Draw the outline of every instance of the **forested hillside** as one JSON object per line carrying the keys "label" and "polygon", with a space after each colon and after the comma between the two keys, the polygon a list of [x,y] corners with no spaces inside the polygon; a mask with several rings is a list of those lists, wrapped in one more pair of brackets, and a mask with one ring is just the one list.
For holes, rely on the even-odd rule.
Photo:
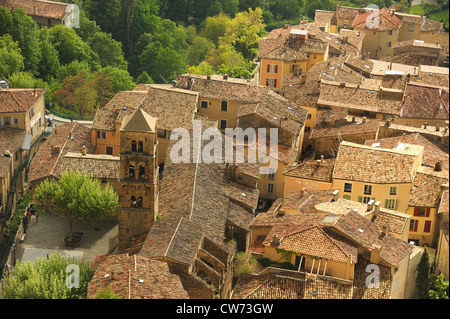
{"label": "forested hillside", "polygon": [[[131,90],[139,83],[169,83],[180,74],[187,72],[205,74],[226,73],[233,77],[250,78],[255,67],[254,60],[258,53],[259,40],[267,35],[267,31],[287,24],[298,24],[301,19],[313,20],[316,9],[334,10],[338,0],[151,0],[63,0],[77,5],[80,9],[80,27],[71,29],[60,25],[49,28],[38,28],[35,22],[21,9],[8,10],[0,6],[0,79],[7,79],[11,87],[43,87],[47,89],[46,99],[49,109],[71,115],[94,115],[97,108],[106,104],[119,90]],[[345,0],[342,5],[362,6],[370,3],[364,0]],[[377,0],[373,2],[381,7],[391,5],[391,0]]]}

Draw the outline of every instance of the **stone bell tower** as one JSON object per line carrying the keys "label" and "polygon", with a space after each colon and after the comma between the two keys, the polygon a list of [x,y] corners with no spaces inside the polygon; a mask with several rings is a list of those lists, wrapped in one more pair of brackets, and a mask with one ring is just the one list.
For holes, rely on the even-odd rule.
{"label": "stone bell tower", "polygon": [[148,233],[155,220],[158,208],[159,175],[158,160],[157,124],[157,120],[139,108],[129,116],[125,118],[120,129],[120,154],[119,191],[118,232],[119,252],[131,247],[135,239]]}

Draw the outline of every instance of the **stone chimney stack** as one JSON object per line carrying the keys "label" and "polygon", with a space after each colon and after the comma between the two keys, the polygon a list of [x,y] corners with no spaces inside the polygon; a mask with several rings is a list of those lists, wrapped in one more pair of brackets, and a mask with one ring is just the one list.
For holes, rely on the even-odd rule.
{"label": "stone chimney stack", "polygon": [[379,264],[381,260],[381,254],[382,248],[380,245],[374,244],[372,246],[370,258],[370,263],[377,264]]}

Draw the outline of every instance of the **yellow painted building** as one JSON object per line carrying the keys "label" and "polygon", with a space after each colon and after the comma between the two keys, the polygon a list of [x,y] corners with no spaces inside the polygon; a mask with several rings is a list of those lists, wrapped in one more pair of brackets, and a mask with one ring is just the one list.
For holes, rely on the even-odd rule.
{"label": "yellow painted building", "polygon": [[290,31],[289,35],[284,37],[284,41],[271,38],[264,39],[260,41],[260,64],[259,85],[270,87],[276,91],[280,91],[283,86],[283,77],[290,75],[299,75],[309,71],[314,64],[328,60],[328,44],[316,39],[308,39],[308,31],[294,29]]}
{"label": "yellow painted building", "polygon": [[406,213],[409,206],[409,198],[413,185],[414,177],[419,167],[422,163],[423,153],[423,146],[419,146],[408,144],[400,144],[394,149],[385,149],[377,147],[365,146],[353,143],[343,141],[340,145],[333,172],[333,177],[332,190],[338,190],[342,194],[342,198],[360,202],[367,203],[372,199],[381,202],[382,207]]}

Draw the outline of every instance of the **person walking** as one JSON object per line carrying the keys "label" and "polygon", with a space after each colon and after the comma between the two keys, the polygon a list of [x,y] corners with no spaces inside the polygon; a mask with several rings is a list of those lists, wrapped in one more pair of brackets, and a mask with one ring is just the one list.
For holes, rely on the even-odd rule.
{"label": "person walking", "polygon": [[22,226],[24,230],[24,232],[25,234],[28,226],[28,218],[25,214],[22,219]]}

